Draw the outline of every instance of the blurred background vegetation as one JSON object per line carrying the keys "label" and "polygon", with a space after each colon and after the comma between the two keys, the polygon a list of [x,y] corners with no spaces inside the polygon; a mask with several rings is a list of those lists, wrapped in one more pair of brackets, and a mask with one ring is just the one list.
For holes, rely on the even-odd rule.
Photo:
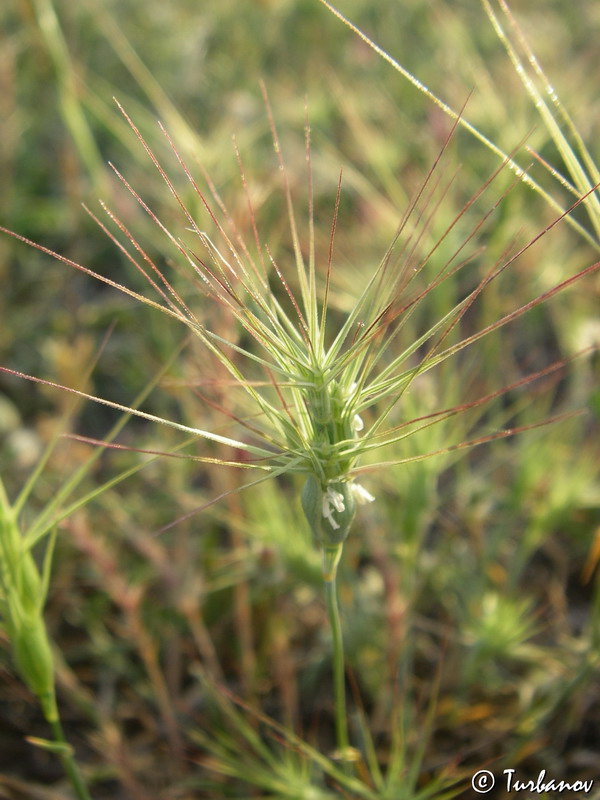
{"label": "blurred background vegetation", "polygon": [[[177,217],[173,201],[114,103],[116,97],[161,156],[170,157],[156,119],[162,120],[187,159],[207,170],[233,217],[251,235],[232,137],[242,154],[263,237],[284,255],[289,243],[271,136],[258,81],[266,81],[301,218],[306,196],[303,125],[307,106],[313,137],[318,252],[325,263],[339,169],[344,172],[332,298],[340,312],[385,252],[400,218],[448,135],[450,121],[315,0],[172,0],[165,2],[13,0],[0,6],[0,224],[141,292],[145,284],[80,206],[106,200],[159,259],[164,244],[107,165],[112,162],[168,225]],[[559,380],[537,384],[413,438],[394,457],[433,451],[512,425],[528,425],[559,411],[585,409],[584,415],[465,453],[455,451],[368,478],[378,502],[362,511],[345,554],[341,592],[356,742],[373,741],[375,763],[395,769],[406,794],[385,794],[369,758],[358,772],[375,797],[406,797],[461,781],[482,765],[499,772],[508,765],[535,776],[545,767],[560,779],[596,778],[600,721],[597,563],[600,533],[597,361],[590,357],[571,362]],[[299,513],[298,487],[287,482],[232,496],[156,536],[157,531],[241,482],[237,472],[163,458],[83,507],[61,524],[47,613],[49,629],[63,656],[58,683],[66,730],[97,798],[347,797],[311,748],[327,753],[333,748],[329,650],[317,558]],[[0,239],[0,363],[10,368],[75,387],[97,358],[87,391],[129,405],[158,373],[182,341],[182,330],[138,303],[7,237]],[[339,2],[339,9],[455,109],[468,100],[465,116],[508,152],[523,142],[559,168],[563,165],[478,1]],[[412,418],[483,395],[599,341],[597,278],[565,293],[415,385],[400,414]],[[513,10],[597,161],[599,135],[598,77],[600,8],[594,0],[514,2]],[[68,797],[59,766],[24,737],[48,735],[36,705],[13,673],[8,648],[0,670],[0,786],[7,797]],[[595,247],[563,223],[521,258],[498,286],[492,285],[462,324],[462,334],[475,331],[599,258]],[[0,377],[0,469],[13,494],[23,484],[71,401],[65,392]],[[517,184],[473,242],[474,261],[418,312],[438,317],[460,300],[502,253],[539,233],[556,216],[541,198]],[[224,431],[223,419],[200,398],[204,353],[189,345],[143,408],[192,425]],[[445,155],[447,177],[458,171],[429,232],[433,244],[499,162],[461,130]],[[92,449],[81,441],[61,441],[37,484],[28,514],[36,514]],[[507,171],[461,219],[439,250],[441,265],[513,179]],[[88,403],[69,419],[70,430],[102,440],[116,417],[110,410]],[[165,450],[177,439],[138,419],[128,424],[118,441],[129,447]],[[139,452],[104,453],[86,478],[88,490],[140,461]],[[562,190],[537,162],[531,172],[558,197]],[[215,373],[212,398],[225,403],[229,390]],[[182,275],[179,287],[191,304],[197,299]],[[228,329],[208,303],[206,320]],[[224,455],[203,444],[197,453]]]}

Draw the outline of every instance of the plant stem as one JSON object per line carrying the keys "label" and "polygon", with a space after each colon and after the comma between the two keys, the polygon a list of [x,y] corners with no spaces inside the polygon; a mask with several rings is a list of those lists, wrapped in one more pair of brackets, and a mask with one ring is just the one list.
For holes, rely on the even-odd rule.
{"label": "plant stem", "polygon": [[66,740],[60,719],[56,717],[50,721],[56,743],[64,746],[59,755],[65,771],[72,785],[76,795],[79,800],[93,800],[82,777],[78,766],[74,758],[72,749]]}
{"label": "plant stem", "polygon": [[344,545],[341,543],[333,548],[326,548],[323,553],[323,573],[328,615],[332,633],[334,696],[335,720],[337,745],[341,759],[345,760],[350,750],[348,732],[346,706],[345,681],[345,665],[343,639],[337,597],[337,587],[336,583],[337,569]]}

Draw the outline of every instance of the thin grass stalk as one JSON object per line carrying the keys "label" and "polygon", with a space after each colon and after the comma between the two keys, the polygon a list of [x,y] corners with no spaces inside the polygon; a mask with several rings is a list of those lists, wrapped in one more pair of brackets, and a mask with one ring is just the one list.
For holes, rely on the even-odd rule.
{"label": "thin grass stalk", "polygon": [[323,549],[323,576],[328,618],[331,630],[333,657],[334,710],[337,750],[337,755],[347,769],[352,753],[349,742],[346,702],[345,677],[345,658],[342,629],[337,594],[337,574],[338,566],[343,550],[343,543],[339,543],[336,547]]}
{"label": "thin grass stalk", "polygon": [[78,800],[92,800],[92,797],[84,781],[76,761],[74,757],[72,748],[68,743],[65,737],[60,718],[58,716],[50,722],[54,737],[56,743],[61,746],[58,752],[64,770],[77,796]]}
{"label": "thin grass stalk", "polygon": [[[542,91],[537,87],[524,62],[500,22],[488,0],[482,0],[483,7],[500,41],[504,47],[517,74],[539,113],[563,160],[573,181],[574,187],[552,166],[548,165],[552,174],[576,196],[588,192],[600,179],[598,168],[570,116],[562,104],[556,92],[546,76],[505,0],[497,1],[508,21],[528,63],[541,83],[543,91],[549,99],[550,105],[545,100]],[[600,238],[600,202],[593,192],[586,200],[587,211],[597,238]],[[561,121],[576,145],[572,146],[561,127]],[[555,112],[549,107],[554,106]]]}
{"label": "thin grass stalk", "polygon": [[[328,10],[351,30],[380,57],[388,63],[412,85],[432,102],[451,119],[455,121],[478,141],[503,161],[523,183],[532,189],[547,202],[550,207],[556,211],[564,211],[560,203],[535,180],[515,159],[511,157],[493,141],[445,102],[405,67],[388,53],[327,0],[319,0]],[[598,250],[600,246],[597,240],[575,217],[569,216],[566,222],[574,229],[593,247]],[[567,144],[565,151],[560,150],[564,157],[568,149],[570,156],[575,155],[571,147]],[[555,129],[555,120],[551,119],[551,130]]]}
{"label": "thin grass stalk", "polygon": [[52,0],[34,0],[33,7],[37,23],[53,65],[57,80],[61,114],[66,127],[70,132],[86,171],[92,178],[98,189],[106,190],[106,182],[103,161],[80,99],[81,93],[74,63],[55,7]]}

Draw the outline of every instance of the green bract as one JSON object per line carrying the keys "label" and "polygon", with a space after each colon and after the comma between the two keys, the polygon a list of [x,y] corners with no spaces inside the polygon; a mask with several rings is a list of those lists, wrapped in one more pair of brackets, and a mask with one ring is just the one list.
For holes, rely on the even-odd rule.
{"label": "green bract", "polygon": [[302,493],[301,501],[305,516],[310,526],[316,541],[324,548],[331,547],[343,542],[348,534],[356,512],[356,501],[352,483],[346,482],[335,482],[323,487],[314,476],[309,476],[306,481]]}
{"label": "green bract", "polygon": [[46,718],[50,722],[57,718],[54,684],[54,661],[43,617],[39,616],[21,619],[12,634],[12,641],[15,663],[22,678],[41,702]]}
{"label": "green bract", "polygon": [[57,719],[54,684],[54,664],[43,616],[43,611],[46,593],[44,583],[30,551],[26,548],[12,508],[0,483],[0,586],[2,590],[2,618],[12,645],[16,666],[21,676],[42,704],[46,716],[49,721]]}

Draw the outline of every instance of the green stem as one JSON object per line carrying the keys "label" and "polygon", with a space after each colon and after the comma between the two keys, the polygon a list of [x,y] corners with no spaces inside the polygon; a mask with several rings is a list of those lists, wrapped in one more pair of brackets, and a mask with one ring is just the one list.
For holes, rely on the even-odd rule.
{"label": "green stem", "polygon": [[79,800],[93,800],[82,777],[78,766],[74,758],[72,749],[66,740],[60,719],[56,717],[50,721],[56,743],[63,746],[59,755],[65,771],[74,789],[76,796]]}
{"label": "green stem", "polygon": [[349,743],[346,706],[345,679],[345,665],[343,639],[337,597],[336,577],[338,564],[342,553],[343,544],[341,543],[332,548],[326,548],[323,553],[323,573],[328,615],[332,634],[334,695],[335,718],[337,745],[340,757],[345,761],[350,750]]}

